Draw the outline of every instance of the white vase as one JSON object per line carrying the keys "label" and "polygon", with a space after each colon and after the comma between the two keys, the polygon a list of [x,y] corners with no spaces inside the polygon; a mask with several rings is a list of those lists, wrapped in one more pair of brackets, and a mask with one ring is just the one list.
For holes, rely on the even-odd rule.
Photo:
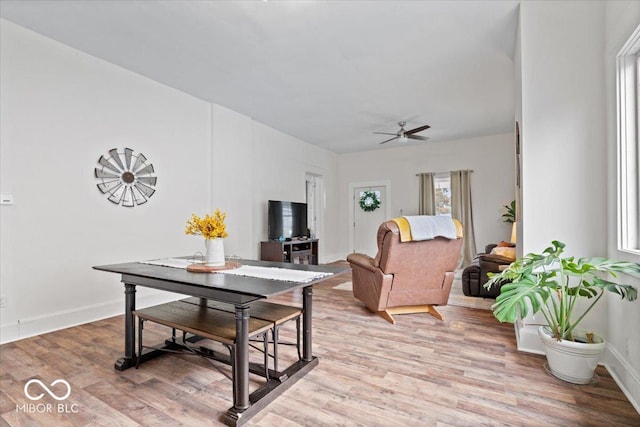
{"label": "white vase", "polygon": [[605,348],[605,341],[600,337],[594,335],[594,343],[584,343],[565,340],[559,341],[552,337],[548,327],[541,325],[538,331],[544,345],[549,369],[553,375],[563,380],[576,384],[589,384],[593,379],[595,369]]}
{"label": "white vase", "polygon": [[205,246],[206,250],[205,265],[212,267],[220,267],[225,265],[224,247],[222,238],[215,238],[211,239],[205,239]]}

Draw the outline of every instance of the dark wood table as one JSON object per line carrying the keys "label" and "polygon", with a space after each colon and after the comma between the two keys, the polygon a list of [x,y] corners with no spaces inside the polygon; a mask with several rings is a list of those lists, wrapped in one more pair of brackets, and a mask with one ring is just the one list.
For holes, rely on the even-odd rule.
{"label": "dark wood table", "polygon": [[[149,350],[139,354],[135,354],[135,327],[134,318],[136,286],[141,286],[234,304],[235,309],[236,329],[235,374],[233,380],[233,405],[224,415],[224,422],[229,425],[240,425],[253,416],[317,365],[319,360],[312,355],[312,286],[328,277],[304,283],[283,281],[233,275],[189,272],[183,269],[134,262],[92,267],[97,270],[121,274],[124,285],[125,301],[125,315],[124,356],[115,362],[115,369],[120,371],[136,366],[139,357],[141,362],[157,357],[161,354],[161,350]],[[295,290],[302,288],[303,313],[302,318],[302,359],[288,367],[279,378],[273,378],[249,395],[249,352],[248,323],[250,315],[250,303]],[[248,265],[280,268],[337,274],[347,271],[349,267],[339,267],[320,265],[306,265],[248,260],[239,260],[242,265]]]}

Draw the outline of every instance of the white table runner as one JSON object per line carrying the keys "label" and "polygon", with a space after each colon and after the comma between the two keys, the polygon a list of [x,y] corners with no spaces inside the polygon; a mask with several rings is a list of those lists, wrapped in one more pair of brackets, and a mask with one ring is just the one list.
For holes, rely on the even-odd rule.
{"label": "white table runner", "polygon": [[235,269],[216,272],[216,273],[221,274],[236,275],[275,280],[305,283],[324,277],[332,275],[332,273],[328,273],[309,271],[296,270],[273,267],[265,267],[257,266],[243,265],[240,267]]}
{"label": "white table runner", "polygon": [[[211,272],[217,274],[226,274],[260,278],[265,279],[304,283],[310,282],[314,280],[332,275],[334,273],[328,273],[309,271],[288,269],[284,268],[243,265],[238,268]],[[141,263],[168,267],[186,269],[188,265],[193,264],[193,260],[184,258],[167,258],[154,260],[140,261]]]}
{"label": "white table runner", "polygon": [[179,258],[166,258],[164,259],[148,260],[144,261],[140,261],[140,263],[147,264],[170,267],[186,269],[188,265],[194,264],[191,259]]}

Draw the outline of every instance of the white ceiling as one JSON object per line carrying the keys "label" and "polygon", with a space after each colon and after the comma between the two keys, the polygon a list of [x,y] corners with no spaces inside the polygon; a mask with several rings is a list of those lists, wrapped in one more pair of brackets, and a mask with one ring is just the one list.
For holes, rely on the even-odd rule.
{"label": "white ceiling", "polygon": [[428,123],[432,128],[418,134],[432,139],[407,144],[430,144],[453,139],[512,132],[514,115],[514,53],[519,1],[122,1],[0,1],[1,17],[85,52],[202,99],[222,105],[290,135],[338,153],[353,152],[399,145],[395,141],[379,146],[385,135],[372,135],[373,131],[396,132],[398,120],[407,120],[406,130]]}

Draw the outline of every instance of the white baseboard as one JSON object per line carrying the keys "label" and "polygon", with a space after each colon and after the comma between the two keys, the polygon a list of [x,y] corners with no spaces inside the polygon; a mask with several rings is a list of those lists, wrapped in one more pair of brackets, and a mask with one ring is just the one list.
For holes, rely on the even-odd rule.
{"label": "white baseboard", "polygon": [[[0,325],[0,344],[6,343],[47,333],[123,314],[124,310],[124,298],[104,303],[82,307],[72,310],[61,311],[24,319],[14,323]],[[140,295],[136,298],[136,308],[142,308],[152,305],[173,301],[182,297],[182,295],[165,292],[159,292],[158,294]]]}
{"label": "white baseboard", "polygon": [[604,365],[616,383],[620,388],[638,413],[640,413],[640,375],[616,349],[608,343],[605,352],[604,361]]}

